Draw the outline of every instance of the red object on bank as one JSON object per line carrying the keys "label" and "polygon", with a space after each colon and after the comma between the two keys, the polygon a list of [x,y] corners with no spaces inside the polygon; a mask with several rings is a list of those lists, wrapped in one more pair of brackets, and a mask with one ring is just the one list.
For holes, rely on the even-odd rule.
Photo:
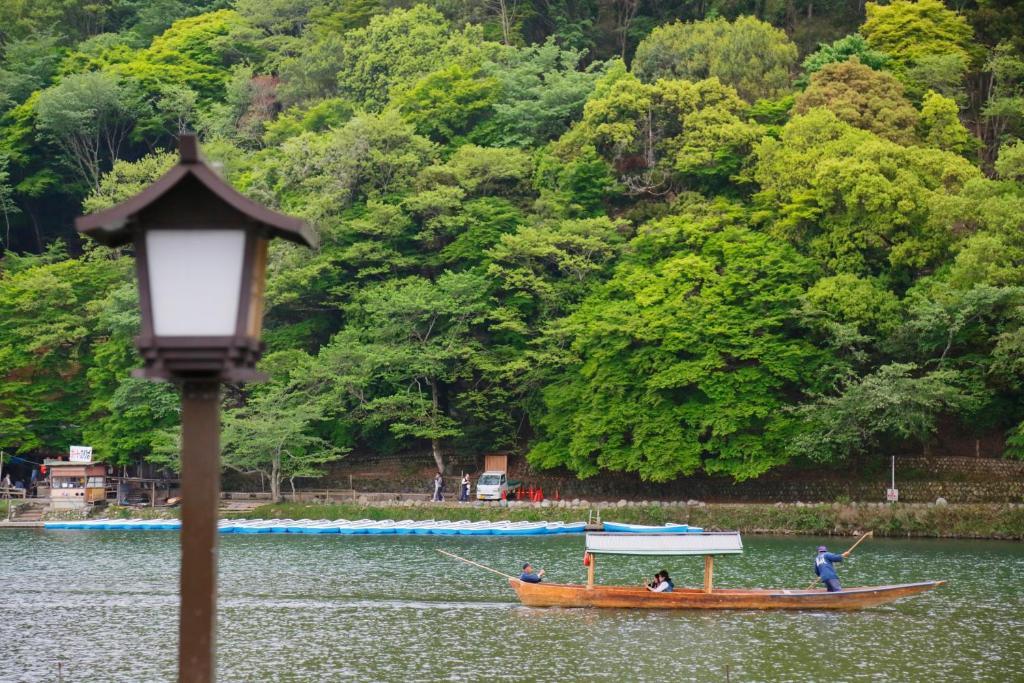
{"label": "red object on bank", "polygon": [[507,490],[503,489],[501,491],[501,500],[506,500],[507,498],[506,491]]}

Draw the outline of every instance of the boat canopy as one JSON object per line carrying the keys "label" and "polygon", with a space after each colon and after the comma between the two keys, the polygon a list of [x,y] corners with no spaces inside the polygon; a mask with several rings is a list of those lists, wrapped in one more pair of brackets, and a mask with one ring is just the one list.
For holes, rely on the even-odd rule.
{"label": "boat canopy", "polygon": [[705,532],[680,534],[668,533],[632,534],[588,533],[586,537],[586,552],[598,554],[656,555],[703,555],[736,554],[742,553],[742,543],[739,532]]}

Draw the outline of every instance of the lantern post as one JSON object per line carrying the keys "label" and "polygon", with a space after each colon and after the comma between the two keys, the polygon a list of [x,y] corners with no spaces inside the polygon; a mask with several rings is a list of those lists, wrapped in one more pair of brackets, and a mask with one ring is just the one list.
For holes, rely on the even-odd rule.
{"label": "lantern post", "polygon": [[215,679],[216,578],[217,516],[220,488],[220,385],[263,380],[255,368],[265,346],[260,342],[268,241],[276,236],[314,249],[317,236],[299,219],[274,212],[239,194],[202,160],[194,134],[180,136],[180,163],[137,195],[111,208],[76,219],[77,230],[110,247],[130,245],[134,248],[141,314],[141,331],[135,342],[144,362],[134,376],[179,384],[181,391],[181,457],[182,503],[179,643],[179,682],[206,683]]}

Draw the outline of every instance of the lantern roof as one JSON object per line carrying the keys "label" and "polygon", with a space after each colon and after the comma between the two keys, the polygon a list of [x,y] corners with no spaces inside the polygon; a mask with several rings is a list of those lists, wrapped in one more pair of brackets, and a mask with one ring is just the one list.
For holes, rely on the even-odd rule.
{"label": "lantern roof", "polygon": [[[103,244],[112,247],[130,243],[144,221],[137,221],[140,213],[167,212],[172,214],[176,211],[175,202],[162,202],[169,194],[179,198],[182,192],[207,192],[231,209],[239,221],[252,223],[269,235],[312,247],[317,245],[317,236],[310,226],[298,218],[273,211],[242,195],[208,166],[199,153],[198,144],[194,134],[182,134],[179,139],[180,162],[140,193],[110,208],[76,218],[75,225],[76,229]],[[165,217],[160,223],[168,223]]]}

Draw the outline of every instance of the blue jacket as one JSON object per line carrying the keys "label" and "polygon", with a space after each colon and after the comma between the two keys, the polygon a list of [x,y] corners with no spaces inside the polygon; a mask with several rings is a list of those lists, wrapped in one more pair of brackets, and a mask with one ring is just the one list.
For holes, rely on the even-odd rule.
{"label": "blue jacket", "polygon": [[520,576],[519,579],[524,582],[533,583],[541,583],[541,577],[534,573],[523,572]]}
{"label": "blue jacket", "polygon": [[815,559],[815,571],[822,581],[826,581],[830,579],[839,579],[832,562],[843,562],[844,559],[842,555],[826,552],[824,553],[818,553]]}

